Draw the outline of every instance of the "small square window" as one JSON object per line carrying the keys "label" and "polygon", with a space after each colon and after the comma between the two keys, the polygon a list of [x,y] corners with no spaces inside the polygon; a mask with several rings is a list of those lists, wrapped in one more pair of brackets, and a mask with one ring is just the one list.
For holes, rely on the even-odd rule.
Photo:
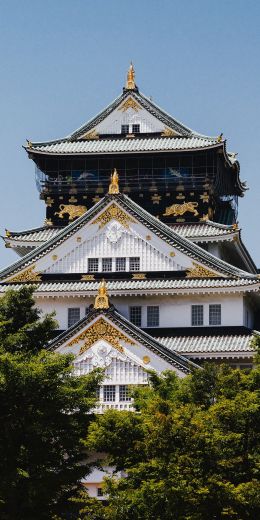
{"label": "small square window", "polygon": [[192,326],[202,326],[203,324],[203,305],[192,305],[191,307],[192,313],[191,311],[191,316]]}
{"label": "small square window", "polygon": [[103,400],[104,402],[108,402],[115,401],[116,392],[116,388],[115,385],[104,385],[103,388]]}
{"label": "small square window", "polygon": [[118,272],[127,270],[126,269],[126,258],[122,257],[123,258],[116,258],[116,271]]}
{"label": "small square window", "polygon": [[219,304],[210,304],[209,307],[209,325],[221,325],[221,305]]}
{"label": "small square window", "polygon": [[68,308],[68,328],[70,327],[76,323],[80,320],[80,308]]}
{"label": "small square window", "polygon": [[97,496],[99,497],[103,497],[103,492],[102,488],[98,487],[100,488],[97,488]]}
{"label": "small square window", "polygon": [[138,124],[133,124],[132,127],[132,133],[140,133],[140,125]]}
{"label": "small square window", "polygon": [[112,258],[103,258],[102,261],[102,271],[105,272],[111,272],[112,270]]}
{"label": "small square window", "polygon": [[129,260],[129,270],[132,271],[139,271],[140,269],[140,257],[130,257]]}
{"label": "small square window", "polygon": [[158,327],[159,325],[159,306],[148,306],[147,309],[147,326],[150,327]]}
{"label": "small square window", "polygon": [[127,385],[119,385],[119,400],[122,401],[128,402],[131,401],[131,396],[129,394],[129,386]]}
{"label": "small square window", "polygon": [[140,306],[133,306],[131,307],[130,308],[130,321],[135,325],[139,327],[141,327],[141,315],[142,307]]}
{"label": "small square window", "polygon": [[125,124],[123,125],[121,125],[121,133],[124,134],[129,134],[129,125]]}
{"label": "small square window", "polygon": [[88,261],[88,271],[91,272],[98,272],[99,264],[98,258],[89,258]]}

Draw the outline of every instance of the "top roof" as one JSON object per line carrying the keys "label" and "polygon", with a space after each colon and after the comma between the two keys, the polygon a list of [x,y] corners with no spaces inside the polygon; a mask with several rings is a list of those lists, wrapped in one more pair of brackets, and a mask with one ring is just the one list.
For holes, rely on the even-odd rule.
{"label": "top roof", "polygon": [[[127,78],[131,76],[121,94],[116,99],[89,121],[64,138],[43,142],[28,142],[26,148],[29,153],[70,154],[113,153],[134,152],[188,150],[209,148],[219,146],[223,147],[222,134],[218,137],[211,137],[203,135],[193,130],[170,115],[139,91],[134,79],[135,73],[131,63]],[[121,125],[128,125],[128,134],[132,134],[129,140],[121,132]],[[140,133],[134,134],[131,124],[139,124]],[[231,164],[237,162],[234,155],[227,155],[227,161]]]}

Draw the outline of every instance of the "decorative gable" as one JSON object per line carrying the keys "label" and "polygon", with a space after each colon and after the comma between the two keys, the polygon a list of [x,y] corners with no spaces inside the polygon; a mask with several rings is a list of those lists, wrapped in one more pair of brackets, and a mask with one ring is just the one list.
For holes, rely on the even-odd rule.
{"label": "decorative gable", "polygon": [[161,372],[168,369],[175,370],[181,377],[189,371],[189,362],[183,360],[163,347],[148,335],[139,330],[109,306],[108,310],[92,310],[86,318],[54,340],[51,347],[62,353],[72,353],[75,357],[75,368],[80,373],[87,373],[97,367],[106,368],[106,384],[110,382],[138,384],[147,382],[147,369]]}
{"label": "decorative gable", "polygon": [[[215,257],[197,245],[185,238],[181,237],[168,226],[149,214],[125,195],[117,193],[118,185],[112,186],[116,190],[115,194],[108,194],[93,207],[46,242],[0,273],[0,279],[8,282],[39,281],[41,276],[45,273],[76,273],[130,271],[150,272],[163,271],[186,271],[189,277],[196,277],[234,276],[250,278],[255,276],[241,270]],[[96,268],[89,269],[89,259],[95,259]],[[102,259],[108,259],[110,263],[110,268],[104,268]],[[131,258],[137,259],[138,265],[133,268]],[[117,268],[118,258],[122,259],[123,267]]]}

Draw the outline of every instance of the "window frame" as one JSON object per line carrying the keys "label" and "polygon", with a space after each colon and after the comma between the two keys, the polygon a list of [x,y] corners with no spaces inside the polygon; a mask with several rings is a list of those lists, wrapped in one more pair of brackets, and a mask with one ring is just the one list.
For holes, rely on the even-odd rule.
{"label": "window frame", "polygon": [[136,124],[132,124],[132,133],[135,134],[139,134],[140,132],[140,124],[138,123]]}
{"label": "window frame", "polygon": [[128,124],[121,124],[121,134],[126,135],[128,135],[130,132],[130,125]]}
{"label": "window frame", "polygon": [[[159,327],[160,325],[160,307],[156,305],[149,305],[151,306],[147,306],[147,327]],[[149,312],[152,312],[155,308],[158,313],[158,320],[156,320],[155,319],[154,317],[150,316],[148,316]],[[152,322],[154,319],[154,323],[152,323]],[[156,321],[156,325],[155,323],[154,325],[155,322]]]}
{"label": "window frame", "polygon": [[[209,304],[209,325],[214,326],[219,326],[221,325],[222,317],[222,313],[221,304]],[[219,315],[215,314],[215,320],[214,322],[214,308],[219,310]],[[219,320],[216,320],[216,317],[219,317]],[[215,321],[219,321],[220,322],[217,322]],[[213,317],[212,315],[213,312]]]}
{"label": "window frame", "polygon": [[[195,304],[191,305],[191,326],[196,327],[205,325],[204,324],[204,305],[202,304]],[[195,309],[198,311],[201,311],[202,318],[203,319],[199,320],[199,314],[197,314],[197,319],[195,320],[194,312],[192,312],[196,310]],[[198,321],[198,323],[194,323],[194,321]]]}
{"label": "window frame", "polygon": [[[80,307],[69,307],[67,310],[67,320],[68,328],[72,327],[72,326],[80,320]],[[78,311],[78,319],[72,319],[70,315],[71,311]]]}
{"label": "window frame", "polygon": [[[140,271],[140,257],[136,257],[138,256],[134,257],[129,257],[129,270],[130,272],[135,271]],[[138,268],[135,268],[135,263],[138,264]]]}
{"label": "window frame", "polygon": [[[103,385],[103,402],[115,402],[116,400],[116,385]],[[106,393],[107,391],[108,395],[107,397]],[[110,398],[111,396],[114,398]],[[108,396],[109,398],[107,398]]]}
{"label": "window frame", "polygon": [[[113,270],[113,261],[112,257],[102,257],[102,272],[112,272]],[[110,264],[111,269],[110,267],[110,269],[106,269],[104,268],[104,264],[106,261],[111,261],[109,262]]]}
{"label": "window frame", "polygon": [[132,401],[132,397],[129,394],[129,385],[121,385],[120,383],[119,388],[119,402],[130,402]]}
{"label": "window frame", "polygon": [[[129,306],[129,321],[133,324],[138,327],[141,327],[142,325],[142,306],[138,305],[131,305],[133,306]],[[139,319],[140,317],[140,322],[136,323],[137,320],[135,320],[132,314],[136,309],[140,310],[140,314]]]}
{"label": "window frame", "polygon": [[[88,258],[88,272],[92,273],[97,272],[99,272],[99,258]],[[94,269],[90,267],[90,263],[92,262],[96,262],[97,268],[98,269]]]}
{"label": "window frame", "polygon": [[[115,260],[115,272],[126,272],[126,257],[116,257]],[[119,268],[120,262],[121,261],[123,260],[123,262],[122,262],[124,265],[124,269]]]}

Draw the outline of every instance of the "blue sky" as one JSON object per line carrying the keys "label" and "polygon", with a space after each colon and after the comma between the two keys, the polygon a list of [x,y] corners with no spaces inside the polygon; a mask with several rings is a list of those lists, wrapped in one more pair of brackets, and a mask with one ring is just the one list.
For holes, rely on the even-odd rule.
{"label": "blue sky", "polygon": [[[4,228],[20,230],[41,226],[45,215],[44,203],[38,199],[34,178],[34,164],[27,157],[22,147],[26,138],[33,140],[46,140],[67,135],[103,108],[121,92],[130,60],[134,62],[137,83],[141,91],[178,119],[197,131],[210,135],[217,135],[221,132],[228,138],[228,150],[238,152],[241,166],[241,179],[247,181],[250,189],[239,203],[239,222],[243,230],[243,240],[260,267],[260,248],[258,227],[260,219],[259,146],[260,138],[260,69],[260,2],[256,0],[221,0],[217,2],[201,0],[94,0],[0,0],[0,144],[1,150],[0,233],[4,234]],[[0,243],[0,267],[7,265],[17,258],[14,252],[4,248]]]}

